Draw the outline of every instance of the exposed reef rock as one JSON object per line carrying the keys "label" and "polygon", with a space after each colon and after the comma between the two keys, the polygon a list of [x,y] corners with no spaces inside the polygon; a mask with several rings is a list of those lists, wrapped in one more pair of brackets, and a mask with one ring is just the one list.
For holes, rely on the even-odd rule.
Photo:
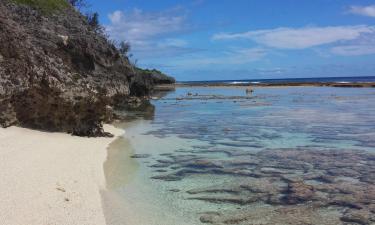
{"label": "exposed reef rock", "polygon": [[127,58],[120,55],[115,46],[87,22],[87,19],[71,6],[67,5],[51,12],[47,13],[27,5],[18,4],[11,1],[5,0],[0,2],[0,126],[5,127],[17,125],[39,129],[68,132],[75,135],[90,136],[105,136],[102,127],[102,122],[111,120],[113,116],[113,107],[122,102],[128,103],[130,98],[142,98],[150,93],[155,83],[160,82],[165,82],[165,77],[157,77],[147,76],[132,66]]}

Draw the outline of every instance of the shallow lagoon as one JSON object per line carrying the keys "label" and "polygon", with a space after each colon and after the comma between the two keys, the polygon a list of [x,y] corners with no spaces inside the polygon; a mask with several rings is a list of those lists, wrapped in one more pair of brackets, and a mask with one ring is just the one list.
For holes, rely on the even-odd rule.
{"label": "shallow lagoon", "polygon": [[155,107],[153,115],[144,117],[142,113],[132,112],[130,116],[138,118],[131,122],[118,125],[126,128],[126,135],[111,145],[107,162],[104,166],[109,190],[102,195],[109,224],[155,225],[234,224],[357,224],[375,222],[375,90],[319,87],[263,88],[257,88],[252,95],[247,95],[244,88],[229,88],[195,87],[177,89],[152,102]]}

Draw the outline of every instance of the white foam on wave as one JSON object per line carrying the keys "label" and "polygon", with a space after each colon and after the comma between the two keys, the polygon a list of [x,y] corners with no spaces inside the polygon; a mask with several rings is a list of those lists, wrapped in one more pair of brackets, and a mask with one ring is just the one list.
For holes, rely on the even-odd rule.
{"label": "white foam on wave", "polygon": [[233,81],[235,82],[230,82],[230,84],[245,84],[250,82],[238,81]]}

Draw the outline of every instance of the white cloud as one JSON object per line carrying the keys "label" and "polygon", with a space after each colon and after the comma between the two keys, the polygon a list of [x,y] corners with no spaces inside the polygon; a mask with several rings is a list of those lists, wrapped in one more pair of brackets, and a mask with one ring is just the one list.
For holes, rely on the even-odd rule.
{"label": "white cloud", "polygon": [[181,10],[175,9],[159,12],[154,13],[146,12],[138,9],[134,9],[133,11],[128,13],[120,11],[116,11],[108,15],[111,23],[105,27],[110,36],[118,40],[127,40],[131,42],[135,40],[145,40],[156,37],[177,32],[183,31],[186,27],[186,21],[185,14]]}
{"label": "white cloud", "polygon": [[318,27],[290,28],[282,28],[263,30],[250,31],[242,33],[223,33],[217,34],[212,37],[213,40],[225,40],[248,39],[267,46],[284,49],[301,49],[343,41],[348,41],[357,39],[363,34],[375,33],[375,27],[363,25],[359,25],[357,26],[340,26]]}
{"label": "white cloud", "polygon": [[124,15],[122,11],[116,11],[108,15],[109,18],[112,23],[112,24],[116,24],[120,23],[122,19],[124,16]]}
{"label": "white cloud", "polygon": [[231,59],[234,59],[232,64],[235,63],[240,63],[238,64],[249,62],[256,61],[262,58],[267,54],[267,50],[262,48],[257,47],[255,48],[251,48],[241,49],[235,50],[227,54],[229,56],[233,58]]}
{"label": "white cloud", "polygon": [[192,52],[201,51],[201,49],[193,49],[188,46],[188,42],[180,38],[172,38],[180,33],[188,31],[191,27],[187,21],[185,8],[179,7],[174,8],[157,12],[146,12],[139,9],[135,9],[129,12],[116,10],[108,15],[110,22],[106,27],[106,30],[110,37],[118,41],[122,41],[125,40],[130,42],[132,51],[136,57],[145,58],[162,57],[168,57],[188,54]]}
{"label": "white cloud", "polygon": [[247,48],[231,50],[216,54],[215,56],[206,55],[202,55],[198,57],[194,57],[187,59],[179,60],[175,62],[177,66],[185,67],[198,66],[226,65],[237,65],[246,64],[260,60],[268,54],[268,50],[260,47],[253,48]]}
{"label": "white cloud", "polygon": [[331,51],[333,53],[337,55],[346,56],[353,56],[368,55],[375,54],[375,46],[373,45],[349,45],[345,46],[337,46],[332,48]]}
{"label": "white cloud", "polygon": [[375,17],[375,5],[370,5],[368,6],[351,6],[349,10],[350,13],[355,14],[361,15],[364,16]]}
{"label": "white cloud", "polygon": [[131,44],[135,54],[135,56],[140,58],[141,60],[149,58],[171,57],[175,57],[183,55],[190,54],[203,51],[203,49],[189,47],[187,41],[178,39],[171,39],[167,38],[159,41],[153,41],[149,40],[145,41],[133,41]]}
{"label": "white cloud", "polygon": [[168,38],[164,40],[157,45],[165,47],[166,46],[182,47],[186,47],[188,44],[188,42],[182,39],[172,38]]}

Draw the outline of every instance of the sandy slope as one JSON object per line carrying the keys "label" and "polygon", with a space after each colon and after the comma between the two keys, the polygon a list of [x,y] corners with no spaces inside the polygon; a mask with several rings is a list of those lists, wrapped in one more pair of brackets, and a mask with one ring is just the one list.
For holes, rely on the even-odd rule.
{"label": "sandy slope", "polygon": [[[100,194],[100,190],[105,188],[105,181],[103,169],[103,164],[107,155],[106,147],[115,139],[111,138],[90,138],[74,137],[67,134],[43,132],[15,127],[0,130],[0,224],[13,225],[68,225],[72,224],[83,225],[101,225],[105,223]],[[105,129],[116,135],[120,135],[122,131],[107,125]]]}

